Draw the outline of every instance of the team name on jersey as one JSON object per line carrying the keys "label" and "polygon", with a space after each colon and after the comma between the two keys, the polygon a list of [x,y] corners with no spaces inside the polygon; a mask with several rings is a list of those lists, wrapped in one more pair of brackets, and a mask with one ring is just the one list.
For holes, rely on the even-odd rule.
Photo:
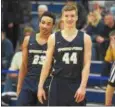
{"label": "team name on jersey", "polygon": [[31,50],[33,49],[29,50],[29,53],[46,53],[46,51],[40,50]]}
{"label": "team name on jersey", "polygon": [[58,52],[65,51],[78,50],[83,50],[83,47],[66,47],[64,48],[58,48]]}
{"label": "team name on jersey", "polygon": [[44,62],[46,58],[46,54],[45,56],[46,51],[40,50],[35,50],[31,49],[30,48],[29,53],[33,53],[34,54],[32,64],[35,65],[40,64],[38,65],[43,65]]}

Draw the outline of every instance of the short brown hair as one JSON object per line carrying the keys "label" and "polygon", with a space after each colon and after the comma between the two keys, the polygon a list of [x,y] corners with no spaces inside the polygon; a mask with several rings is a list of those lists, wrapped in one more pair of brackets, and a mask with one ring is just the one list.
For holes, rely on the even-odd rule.
{"label": "short brown hair", "polygon": [[26,26],[24,29],[24,34],[27,32],[34,32],[33,28],[29,26]]}
{"label": "short brown hair", "polygon": [[65,5],[62,9],[62,13],[65,11],[70,11],[75,10],[76,12],[76,14],[78,14],[78,10],[76,5],[70,5],[69,4]]}

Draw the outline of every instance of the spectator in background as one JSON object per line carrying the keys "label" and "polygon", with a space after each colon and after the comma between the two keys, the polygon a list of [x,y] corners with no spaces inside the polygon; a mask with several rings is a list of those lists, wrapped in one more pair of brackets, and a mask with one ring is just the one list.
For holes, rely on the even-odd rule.
{"label": "spectator in background", "polygon": [[[20,0],[19,2],[21,13],[22,11],[23,19],[23,23],[20,24],[19,38],[19,42],[21,38],[23,38],[24,35],[23,34],[24,28],[27,26],[31,26],[32,15],[31,14],[32,9],[32,5],[30,1],[31,0]],[[19,43],[18,42],[18,44],[19,44]]]}
{"label": "spectator in background", "polygon": [[[107,87],[106,91],[105,102],[106,107],[107,106],[111,106],[112,104],[112,98],[114,93],[115,87],[115,30],[114,30],[109,34],[110,38],[110,43],[108,49],[106,53],[106,55],[105,59],[106,65],[109,64],[113,63],[111,70],[111,72],[108,72],[110,75],[110,76]],[[108,70],[110,71],[110,69]]]}
{"label": "spectator in background", "polygon": [[97,59],[96,46],[95,48],[96,44],[96,36],[98,35],[103,31],[104,27],[104,23],[103,23],[101,15],[96,11],[92,11],[94,12],[90,12],[88,15],[87,20],[87,27],[85,29],[86,33],[90,35],[93,43],[92,50],[92,60],[97,60],[98,58]]}
{"label": "spectator in background", "polygon": [[32,27],[26,26],[24,29],[24,38],[25,36],[29,36],[33,35],[34,31]]}
{"label": "spectator in background", "polygon": [[[103,20],[104,15],[105,17],[106,11],[104,7],[104,5],[100,4],[97,2],[96,1],[93,5],[93,11],[97,11],[102,17]],[[100,2],[101,2],[101,1],[100,0]]]}
{"label": "spectator in background", "polygon": [[56,32],[57,31],[63,30],[64,28],[64,23],[62,19],[60,19],[57,23],[56,27],[54,31]]}
{"label": "spectator in background", "polygon": [[103,76],[107,76],[107,78],[110,74],[111,62],[115,60],[115,46],[114,48],[115,44],[115,39],[114,41],[115,37],[114,39],[115,35],[114,37],[115,33],[115,30],[111,31],[113,32],[110,32],[109,36],[110,42],[108,48],[106,52],[106,57],[105,55],[104,61],[105,67],[101,75]]}
{"label": "spectator in background", "polygon": [[98,56],[99,54],[99,59],[102,60],[104,60],[105,54],[107,49],[109,45],[109,33],[113,30],[115,29],[115,22],[112,14],[106,14],[104,18],[104,23],[105,25],[103,31],[99,34],[101,35],[96,36],[96,40],[97,46],[96,45]]}
{"label": "spectator in background", "polygon": [[[21,65],[22,59],[22,45],[24,38],[22,39],[20,39],[19,43],[19,47],[17,51],[14,55],[10,66],[9,70],[14,71],[15,71],[19,70]],[[13,74],[8,74],[6,78],[6,82],[4,83],[6,83],[4,88],[4,92],[13,91],[13,88],[12,84],[15,83],[13,84],[17,84],[17,80],[18,74],[15,74],[11,73]],[[33,30],[33,28],[28,26],[24,28],[24,35],[23,33],[24,36],[22,37],[28,36],[32,36]]]}
{"label": "spectator in background", "polygon": [[23,15],[23,11],[20,5],[20,1],[18,0],[14,0],[8,1],[10,0],[4,0],[3,3],[3,26],[6,32],[6,36],[7,36],[10,41],[11,39],[11,41],[13,45],[14,50],[15,50],[17,43],[18,39],[19,29],[20,24],[24,22],[23,17],[24,17]]}
{"label": "spectator in background", "polygon": [[[20,68],[22,61],[22,42],[21,40],[19,46],[20,44],[20,46],[17,52],[15,53],[11,62],[11,64],[9,68],[9,72],[12,71],[18,71]],[[4,87],[4,92],[10,92],[14,91],[13,84],[17,85],[15,84],[17,84],[18,74],[16,73],[9,73],[11,74],[7,74],[7,75]],[[16,92],[16,87],[15,90]]]}
{"label": "spectator in background", "polygon": [[113,16],[115,21],[115,4],[113,4],[110,9],[110,12]]}
{"label": "spectator in background", "polygon": [[96,11],[92,11],[94,12],[90,12],[88,15],[87,20],[87,25],[86,29],[85,29],[88,34],[91,35],[92,41],[95,42],[96,36],[97,35],[98,35],[102,32],[104,27],[104,23],[103,23],[101,15],[97,12]]}
{"label": "spectator in background", "polygon": [[34,16],[32,19],[32,26],[35,32],[39,32],[39,26],[38,28],[40,18],[44,12],[48,11],[48,9],[47,5],[39,5],[37,9],[37,16]]}
{"label": "spectator in background", "polygon": [[[1,57],[2,55],[1,59],[2,65],[1,63],[1,68],[4,69],[8,69],[10,64],[11,59],[14,52],[13,47],[13,46],[10,40],[6,38],[4,30],[2,29],[1,33],[2,37],[1,46]],[[2,75],[2,79],[3,81],[5,76],[3,73]]]}
{"label": "spectator in background", "polygon": [[21,0],[19,1],[20,9],[22,12],[24,23],[23,24],[27,26],[28,24],[29,26],[32,18],[31,13],[32,9],[32,5],[30,1],[28,0]]}
{"label": "spectator in background", "polygon": [[80,0],[79,3],[80,1],[83,5],[88,15],[89,11],[88,0]]}
{"label": "spectator in background", "polygon": [[[26,26],[23,31],[23,35],[20,39],[20,41],[23,41],[26,35],[27,36],[32,36],[34,33],[34,31],[32,27],[28,26]],[[18,46],[20,49],[20,44],[19,46],[20,42],[19,44],[18,42],[17,47],[18,50]]]}

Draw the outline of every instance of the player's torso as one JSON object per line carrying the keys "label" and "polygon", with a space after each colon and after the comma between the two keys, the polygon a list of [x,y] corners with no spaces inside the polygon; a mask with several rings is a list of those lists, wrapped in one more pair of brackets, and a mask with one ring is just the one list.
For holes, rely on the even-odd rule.
{"label": "player's torso", "polygon": [[54,56],[55,60],[54,58],[55,61],[54,62],[53,71],[54,75],[65,77],[72,78],[76,78],[76,77],[81,75],[81,71],[83,67],[83,63],[84,49],[84,33],[80,31],[77,32],[79,33],[77,33],[75,38],[70,42],[63,38],[61,32],[57,32],[55,35],[55,49]]}
{"label": "player's torso", "polygon": [[28,48],[28,72],[27,76],[36,76],[40,75],[41,69],[44,62],[46,56],[46,52],[47,46],[46,44],[42,45],[38,44],[37,40],[36,42],[36,38],[34,35],[32,38],[31,36],[29,41]]}

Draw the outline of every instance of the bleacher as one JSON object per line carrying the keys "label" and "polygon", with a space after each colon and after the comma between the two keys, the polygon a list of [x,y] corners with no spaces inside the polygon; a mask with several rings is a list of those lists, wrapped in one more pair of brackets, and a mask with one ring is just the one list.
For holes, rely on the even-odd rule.
{"label": "bleacher", "polygon": [[[57,14],[60,14],[62,8],[66,2],[66,0],[48,0],[50,1],[44,0],[40,0],[38,1],[31,1],[32,7],[32,15],[37,15],[37,8],[39,4],[44,4],[48,6],[49,11],[53,12]],[[78,2],[81,0],[76,0]]]}
{"label": "bleacher", "polygon": [[[90,70],[90,76],[88,81],[87,94],[86,93],[88,103],[90,104],[91,103],[102,104],[103,106],[105,99],[105,89],[100,88],[102,87],[104,83],[108,81],[108,77],[103,77],[101,76],[101,72],[103,72],[104,68],[104,63],[101,61],[92,61],[91,67]],[[113,104],[115,104],[115,91],[114,93],[113,100]],[[99,88],[95,88],[95,86],[97,87]]]}

